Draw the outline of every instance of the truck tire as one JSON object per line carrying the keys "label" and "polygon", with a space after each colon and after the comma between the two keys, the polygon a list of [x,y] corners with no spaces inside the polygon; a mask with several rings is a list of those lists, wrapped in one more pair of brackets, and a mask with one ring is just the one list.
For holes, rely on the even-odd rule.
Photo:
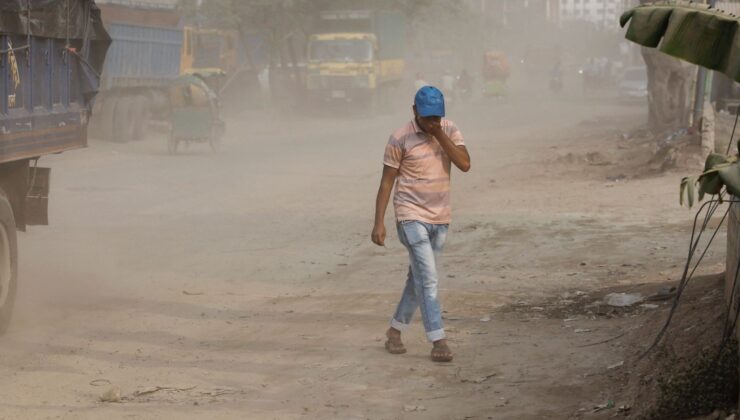
{"label": "truck tire", "polygon": [[174,136],[171,132],[169,133],[167,145],[169,154],[173,155],[177,154],[178,150],[179,141]]}
{"label": "truck tire", "polygon": [[209,140],[209,145],[213,153],[216,153],[220,151],[221,141],[223,134],[224,129],[223,125],[220,121],[213,125],[211,129],[211,134]]}
{"label": "truck tire", "polygon": [[115,143],[125,143],[133,139],[134,129],[133,113],[135,104],[132,97],[124,96],[116,101],[113,123],[113,138]]}
{"label": "truck tire", "polygon": [[11,319],[17,291],[17,246],[16,227],[12,208],[5,194],[0,191],[0,334],[3,334],[7,329]]}
{"label": "truck tire", "polygon": [[387,95],[387,91],[386,87],[381,85],[376,88],[372,94],[371,103],[369,110],[373,115],[380,116],[385,115],[389,113],[386,97]]}
{"label": "truck tire", "polygon": [[138,95],[132,98],[132,120],[133,130],[132,136],[134,140],[141,140],[145,138],[147,132],[149,117],[149,103],[144,95]]}
{"label": "truck tire", "polygon": [[100,136],[103,140],[112,142],[114,139],[114,130],[113,125],[115,113],[117,98],[110,96],[112,97],[106,97],[101,107],[100,114],[97,118],[99,122],[100,130]]}

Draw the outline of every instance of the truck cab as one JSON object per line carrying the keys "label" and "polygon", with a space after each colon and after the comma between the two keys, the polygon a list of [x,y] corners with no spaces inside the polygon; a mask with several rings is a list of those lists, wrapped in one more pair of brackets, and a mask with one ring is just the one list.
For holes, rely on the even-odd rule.
{"label": "truck cab", "polygon": [[233,75],[241,67],[237,32],[217,29],[205,29],[186,25],[183,29],[183,39],[180,68],[181,75],[191,75],[198,74],[206,80],[211,88],[218,92],[225,77]]}
{"label": "truck cab", "polygon": [[308,63],[305,87],[312,102],[323,102],[358,103],[364,105],[376,104],[401,83],[405,66],[405,51],[406,37],[404,16],[398,13],[387,11],[322,11],[317,27],[321,29],[309,37],[307,53]]}
{"label": "truck cab", "polygon": [[377,87],[377,78],[379,71],[379,63],[377,59],[378,43],[374,34],[364,33],[337,33],[335,34],[320,34],[311,36],[308,45],[307,89],[315,98],[324,100],[361,101],[369,101]]}

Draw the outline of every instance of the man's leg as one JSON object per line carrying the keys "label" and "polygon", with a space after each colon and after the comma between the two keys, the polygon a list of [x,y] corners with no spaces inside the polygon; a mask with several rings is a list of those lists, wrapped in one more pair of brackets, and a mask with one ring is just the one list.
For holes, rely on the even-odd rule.
{"label": "man's leg", "polygon": [[[390,323],[390,327],[386,333],[388,339],[386,342],[386,349],[393,354],[404,354],[406,350],[401,339],[401,332],[407,329],[418,306],[418,300],[416,294],[411,265],[409,267],[406,284],[402,296],[395,313]],[[401,232],[401,224],[398,224],[399,237],[403,245],[407,246],[404,235]]]}
{"label": "man's leg", "polygon": [[409,272],[405,288],[395,314],[390,323],[390,327],[386,333],[388,339],[386,342],[386,349],[392,354],[404,354],[406,350],[401,339],[401,332],[407,329],[418,305],[412,274],[411,267],[409,267]]}
{"label": "man's leg", "polygon": [[402,296],[392,320],[391,321],[391,327],[399,331],[404,331],[409,325],[412,319],[414,313],[418,307],[418,302],[415,289],[411,265],[409,268],[406,284]]}
{"label": "man's leg", "polygon": [[435,226],[419,222],[412,222],[401,225],[401,230],[410,253],[412,276],[417,299],[421,312],[428,341],[435,342],[446,339],[441,316],[441,310],[437,295],[438,289],[438,279],[435,254],[432,244],[432,232]]}
{"label": "man's leg", "polygon": [[[448,229],[449,225],[433,225],[431,228],[431,245],[435,259],[435,266],[438,277],[439,275],[439,264],[442,251],[447,237]],[[447,362],[452,360],[453,356],[446,339],[442,339],[434,341],[434,345],[431,356],[433,361]]]}

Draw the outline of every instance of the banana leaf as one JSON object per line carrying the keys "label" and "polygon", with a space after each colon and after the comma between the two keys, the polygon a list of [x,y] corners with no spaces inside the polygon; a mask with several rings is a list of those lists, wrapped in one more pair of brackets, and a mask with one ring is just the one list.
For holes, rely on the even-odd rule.
{"label": "banana leaf", "polygon": [[740,196],[740,163],[736,156],[727,156],[719,154],[710,154],[705,163],[704,172],[696,178],[692,177],[684,177],[681,182],[680,191],[680,204],[683,205],[685,201],[688,207],[692,207],[695,201],[695,196],[701,202],[705,195],[716,195],[720,193],[723,187],[731,194],[735,196]]}
{"label": "banana leaf", "polygon": [[740,83],[740,22],[737,17],[717,10],[705,5],[681,2],[665,2],[640,5],[627,11],[620,18],[621,27],[628,25],[625,37],[629,40],[644,46],[658,49],[667,54],[707,68],[721,72]]}
{"label": "banana leaf", "polygon": [[734,196],[740,197],[740,165],[736,162],[719,169],[719,176],[724,184],[728,192]]}
{"label": "banana leaf", "polygon": [[698,179],[699,185],[699,200],[700,202],[705,194],[715,195],[720,193],[723,185],[723,183],[718,171],[713,170],[718,166],[726,164],[730,162],[730,160],[727,156],[713,153],[709,155],[705,163],[704,172]]}

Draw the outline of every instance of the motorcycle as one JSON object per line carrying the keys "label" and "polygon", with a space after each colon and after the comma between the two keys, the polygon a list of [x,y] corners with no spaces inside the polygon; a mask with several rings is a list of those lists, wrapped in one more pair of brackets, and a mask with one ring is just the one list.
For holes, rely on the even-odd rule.
{"label": "motorcycle", "polygon": [[563,87],[562,77],[560,73],[556,74],[552,74],[550,77],[549,85],[550,89],[553,93],[558,93],[562,91]]}

